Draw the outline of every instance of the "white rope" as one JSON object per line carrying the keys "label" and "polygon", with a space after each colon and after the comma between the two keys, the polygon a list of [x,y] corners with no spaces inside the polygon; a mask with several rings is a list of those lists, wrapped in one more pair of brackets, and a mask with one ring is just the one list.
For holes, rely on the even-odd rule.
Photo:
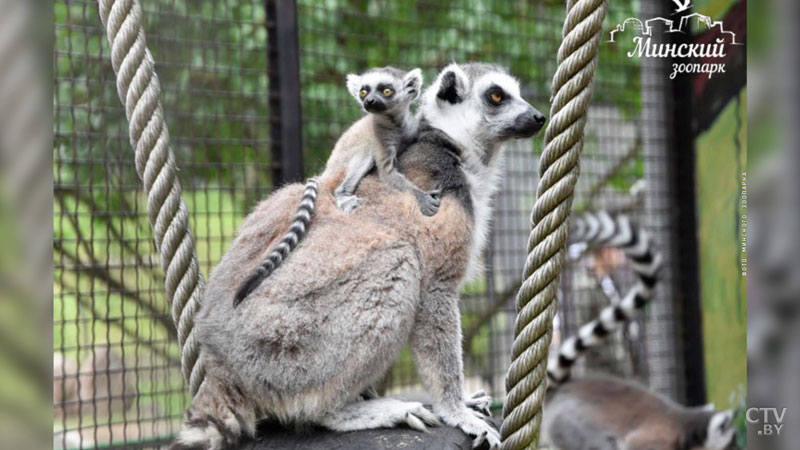
{"label": "white rope", "polygon": [[135,165],[137,173],[143,181],[149,219],[154,231],[155,242],[161,257],[161,264],[165,274],[165,286],[182,353],[181,358],[183,375],[192,393],[196,393],[206,373],[199,361],[199,347],[192,332],[195,316],[201,303],[204,281],[199,269],[192,232],[189,225],[187,208],[182,198],[174,157],[169,145],[169,134],[159,98],[160,85],[151,53],[147,47],[142,22],[142,9],[139,0],[99,0],[99,11],[111,48],[112,65],[117,77],[117,89],[119,97],[125,108],[129,124],[130,141],[135,150]]}
{"label": "white rope", "polygon": [[531,232],[528,244],[528,256],[517,301],[518,312],[512,353],[513,359],[506,378],[507,395],[501,432],[503,439],[502,450],[537,448],[546,386],[546,371],[548,351],[552,336],[552,322],[556,312],[556,295],[564,259],[574,189],[579,176],[579,159],[582,149],[586,115],[592,94],[592,82],[595,72],[597,53],[602,34],[602,25],[607,9],[606,0],[569,0],[561,45],[558,52],[558,66],[552,85],[551,119],[545,134],[545,149],[540,160],[538,194],[531,216]]}

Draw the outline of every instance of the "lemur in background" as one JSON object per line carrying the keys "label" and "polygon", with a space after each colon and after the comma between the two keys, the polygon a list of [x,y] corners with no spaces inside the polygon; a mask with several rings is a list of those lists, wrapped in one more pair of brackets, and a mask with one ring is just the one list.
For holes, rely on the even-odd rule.
{"label": "lemur in background", "polygon": [[[418,429],[441,423],[457,428],[496,449],[500,444],[500,435],[484,415],[469,408],[470,395],[465,392],[459,293],[470,265],[483,246],[492,214],[491,197],[499,185],[505,141],[531,137],[542,128],[546,117],[521,98],[519,84],[504,68],[487,64],[453,64],[445,68],[422,96],[420,129],[414,141],[398,155],[398,167],[421,189],[441,189],[441,207],[436,215],[424,218],[412,196],[401,195],[374,176],[366,176],[358,190],[364,204],[347,215],[331,201],[318,201],[313,230],[284,263],[285,267],[271,276],[270,282],[252,293],[252,300],[235,308],[229,300],[248,274],[241,272],[271,250],[263,245],[288,226],[304,187],[298,184],[286,186],[265,199],[245,218],[231,246],[211,274],[194,327],[207,375],[186,414],[186,420],[173,448],[215,450],[235,446],[242,436],[254,436],[256,419],[274,419],[288,426],[318,425],[339,432],[405,425]],[[363,399],[361,393],[383,376],[406,346],[411,349],[421,380],[433,399],[432,411],[420,403],[393,398]],[[339,185],[340,177],[320,178],[319,192],[332,192]]]}
{"label": "lemur in background", "polygon": [[732,410],[717,412],[712,405],[697,407],[684,407],[635,383],[612,377],[595,376],[570,381],[558,386],[549,393],[543,416],[543,441],[560,450],[719,450],[732,448],[735,433]]}
{"label": "lemur in background", "polygon": [[716,412],[712,406],[685,408],[634,383],[608,376],[597,376],[571,380],[570,372],[578,357],[590,348],[599,345],[605,337],[633,318],[634,313],[649,301],[657,281],[662,258],[646,231],[632,224],[626,215],[612,216],[605,212],[586,212],[575,217],[569,240],[571,246],[595,247],[603,245],[621,248],[631,261],[640,280],[622,300],[603,309],[599,317],[580,328],[578,335],[566,339],[548,364],[548,376],[551,382],[543,420],[543,440],[561,450],[686,450],[695,449],[718,450],[728,448],[733,439],[732,410]]}
{"label": "lemur in background", "polygon": [[[440,204],[439,191],[423,192],[395,168],[398,151],[401,146],[407,144],[417,133],[419,121],[410,106],[420,97],[423,80],[419,67],[408,72],[389,66],[371,69],[361,74],[348,74],[346,78],[347,91],[356,99],[367,114],[348,128],[338,140],[327,162],[322,178],[335,176],[342,167],[347,167],[344,179],[334,192],[337,206],[345,212],[353,211],[360,203],[355,193],[361,181],[367,173],[376,167],[380,180],[398,191],[412,193],[418,202],[422,215],[431,216],[437,212]],[[234,305],[238,305],[272,273],[296,246],[306,233],[316,205],[318,182],[317,178],[307,181],[306,189],[289,230],[279,245],[258,267],[237,292],[234,299]]]}

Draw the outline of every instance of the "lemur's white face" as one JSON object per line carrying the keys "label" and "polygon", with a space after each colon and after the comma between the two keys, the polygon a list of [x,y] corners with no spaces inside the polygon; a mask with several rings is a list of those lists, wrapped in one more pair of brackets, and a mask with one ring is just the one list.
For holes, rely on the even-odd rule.
{"label": "lemur's white face", "polygon": [[467,149],[475,148],[482,152],[482,159],[490,159],[501,143],[512,139],[529,138],[535,135],[545,123],[545,116],[520,97],[519,82],[500,69],[481,64],[452,64],[443,69],[432,86],[427,89],[423,97],[421,109],[422,114],[433,127],[443,130],[453,139]]}
{"label": "lemur's white face", "polygon": [[347,89],[359,103],[366,112],[378,114],[408,108],[420,95],[423,80],[421,70],[417,68],[405,73],[396,69],[374,69],[361,74],[348,74],[346,79]]}
{"label": "lemur's white face", "polygon": [[733,438],[735,431],[733,420],[733,411],[727,410],[713,415],[709,421],[706,440],[703,448],[706,450],[723,450],[729,446]]}

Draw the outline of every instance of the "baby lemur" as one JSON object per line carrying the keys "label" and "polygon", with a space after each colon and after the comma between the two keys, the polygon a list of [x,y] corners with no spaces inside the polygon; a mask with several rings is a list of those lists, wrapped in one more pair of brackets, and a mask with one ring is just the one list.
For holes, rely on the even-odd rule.
{"label": "baby lemur", "polygon": [[328,161],[323,177],[331,175],[343,166],[347,167],[345,178],[334,192],[338,207],[348,213],[358,206],[360,200],[354,195],[363,177],[375,166],[380,180],[400,192],[411,192],[416,198],[422,213],[429,217],[437,212],[439,205],[437,192],[423,192],[395,168],[399,146],[415,137],[420,122],[411,108],[411,104],[419,98],[423,81],[421,70],[417,68],[407,72],[392,67],[372,68],[360,75],[348,74],[346,80],[347,88],[368,114],[353,124],[338,140]]}
{"label": "baby lemur", "polygon": [[[438,211],[440,200],[437,191],[423,192],[395,168],[398,149],[416,135],[419,122],[410,105],[419,98],[423,81],[421,70],[417,68],[408,72],[389,66],[371,69],[359,75],[350,73],[346,78],[347,89],[356,99],[367,114],[348,128],[338,140],[328,161],[322,179],[335,176],[342,167],[347,167],[344,179],[334,192],[337,206],[345,212],[353,211],[360,203],[355,193],[362,179],[376,166],[381,181],[401,192],[412,192],[423,215],[432,216]],[[238,289],[234,299],[234,305],[238,305],[274,271],[295,247],[305,234],[315,207],[317,191],[317,180],[313,179],[306,184],[306,192],[295,214],[295,219],[281,242]]]}

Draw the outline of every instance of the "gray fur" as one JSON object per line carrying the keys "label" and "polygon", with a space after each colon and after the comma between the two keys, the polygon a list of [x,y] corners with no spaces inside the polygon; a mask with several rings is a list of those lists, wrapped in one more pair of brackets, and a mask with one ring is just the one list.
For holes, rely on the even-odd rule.
{"label": "gray fur", "polygon": [[[428,189],[442,187],[442,207],[434,217],[422,217],[411,195],[399,195],[373,176],[366,176],[359,189],[363,204],[350,214],[338,210],[332,196],[319,196],[314,225],[290,259],[251,294],[252,299],[236,308],[228,300],[245,276],[241,269],[254,266],[272,229],[284,225],[303,188],[297,184],[283,188],[258,205],[244,221],[235,240],[210,277],[195,328],[209,371],[202,389],[192,402],[191,415],[179,436],[179,442],[194,442],[202,438],[211,450],[219,449],[217,436],[252,435],[251,418],[273,418],[292,426],[315,424],[341,431],[405,424],[417,428],[435,424],[433,418],[498,446],[499,434],[481,414],[467,407],[489,403],[481,394],[472,399],[464,391],[459,304],[459,290],[481,242],[473,235],[486,225],[478,222],[492,214],[484,189],[494,191],[483,175],[500,172],[499,146],[506,139],[531,136],[529,130],[519,136],[491,135],[499,115],[475,122],[448,122],[439,127],[427,126],[398,158],[398,167],[417,185]],[[417,404],[391,399],[363,400],[360,394],[384,375],[406,343],[410,345],[423,382],[434,399],[432,416],[426,415]],[[448,104],[443,114],[466,115],[474,103],[466,100],[485,94],[472,91],[477,80],[464,79],[461,106]],[[332,192],[339,182],[342,170],[320,177],[320,192]],[[434,99],[421,105],[422,115],[437,113],[444,105]],[[248,421],[245,425],[211,419],[219,412]],[[466,126],[466,133],[482,137],[478,141],[461,141]],[[530,115],[533,108],[529,105],[518,113]],[[492,78],[500,73],[486,72],[483,77]],[[513,100],[518,107],[523,101],[516,95]]]}
{"label": "gray fur", "polygon": [[[566,398],[558,402],[552,401],[548,403],[544,421],[545,425],[542,430],[541,442],[548,443],[557,443],[559,449],[566,450],[576,449],[595,450],[624,450],[624,446],[617,437],[614,431],[603,425],[594,423],[589,415],[575,414],[584,406],[578,399]],[[582,430],[577,434],[575,430]]]}
{"label": "gray fur", "polygon": [[548,395],[542,427],[544,442],[561,450],[611,449],[640,450],[678,450],[689,449],[722,450],[729,446],[733,438],[734,430],[731,411],[716,412],[712,407],[684,407],[651,392],[637,384],[610,377],[591,377],[583,379],[570,381],[560,386]]}

